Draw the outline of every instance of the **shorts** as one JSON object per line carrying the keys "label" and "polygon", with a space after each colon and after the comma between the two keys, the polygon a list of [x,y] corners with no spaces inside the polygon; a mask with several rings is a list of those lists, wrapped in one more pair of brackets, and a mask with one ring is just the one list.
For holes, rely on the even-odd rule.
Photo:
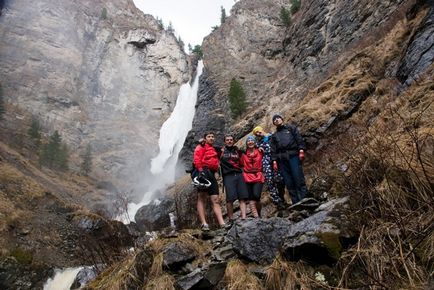
{"label": "shorts", "polygon": [[207,192],[209,196],[214,195],[219,195],[219,190],[217,181],[215,177],[215,172],[207,168],[204,168],[203,171],[205,175],[205,176],[211,183],[211,185],[205,190],[200,190],[200,192]]}
{"label": "shorts", "polygon": [[236,200],[247,200],[249,196],[248,193],[246,184],[242,175],[242,173],[234,173],[229,175],[225,175],[223,178],[223,182],[226,192],[226,201],[232,202]]}
{"label": "shorts", "polygon": [[248,200],[259,201],[260,201],[263,187],[263,183],[258,182],[256,183],[246,183],[249,196]]}

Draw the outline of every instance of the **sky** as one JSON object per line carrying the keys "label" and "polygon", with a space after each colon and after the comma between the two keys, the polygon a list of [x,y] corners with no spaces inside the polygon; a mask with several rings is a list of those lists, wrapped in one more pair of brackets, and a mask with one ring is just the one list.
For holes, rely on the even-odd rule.
{"label": "sky", "polygon": [[171,22],[177,36],[180,36],[186,47],[190,43],[193,47],[198,44],[201,44],[204,37],[208,35],[212,31],[211,27],[220,25],[221,10],[221,6],[225,7],[226,15],[230,14],[231,6],[237,1],[233,0],[148,0],[134,0],[135,5],[146,14],[150,14],[163,20],[165,27]]}

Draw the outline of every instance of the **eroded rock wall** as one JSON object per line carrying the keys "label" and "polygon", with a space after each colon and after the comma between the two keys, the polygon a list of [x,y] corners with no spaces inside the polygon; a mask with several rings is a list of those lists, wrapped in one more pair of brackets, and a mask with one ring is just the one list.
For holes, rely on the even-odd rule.
{"label": "eroded rock wall", "polygon": [[131,0],[95,1],[35,1],[12,0],[5,2],[0,19],[0,76],[5,99],[8,105],[7,124],[13,128],[21,120],[35,116],[40,120],[47,134],[57,129],[73,151],[79,153],[88,144],[93,145],[95,168],[102,168],[94,173],[100,177],[112,177],[119,182],[133,182],[140,178],[147,165],[146,161],[156,153],[160,126],[174,107],[180,85],[189,79],[189,66],[185,55],[175,37],[161,28],[153,17],[144,14],[136,8]]}

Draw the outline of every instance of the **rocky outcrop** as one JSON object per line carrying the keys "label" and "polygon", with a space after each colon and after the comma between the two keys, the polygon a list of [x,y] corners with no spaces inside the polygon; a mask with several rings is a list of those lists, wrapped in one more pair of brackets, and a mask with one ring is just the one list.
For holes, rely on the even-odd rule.
{"label": "rocky outcrop", "polygon": [[6,124],[12,128],[16,123],[33,115],[41,121],[46,133],[58,130],[71,149],[78,152],[88,144],[92,144],[96,176],[115,177],[114,183],[124,185],[129,181],[137,181],[147,169],[147,160],[156,152],[159,129],[174,106],[180,85],[188,80],[190,73],[186,57],[174,35],[162,29],[152,16],[144,14],[136,8],[131,0],[115,1],[41,1],[33,2],[14,0],[8,2],[0,18],[0,76],[6,102],[10,105]]}
{"label": "rocky outcrop", "polygon": [[[410,43],[403,58],[397,74],[400,81],[408,86],[410,85],[422,75],[434,61],[434,4],[432,0],[427,2],[432,4],[428,11],[425,19]],[[413,14],[418,10],[415,8]]]}
{"label": "rocky outcrop", "polygon": [[[359,52],[381,40],[400,21],[413,16],[405,14],[411,10],[420,11],[422,6],[429,6],[426,1],[417,6],[415,1],[360,1],[356,2],[316,1],[311,0],[301,1],[301,9],[292,16],[292,23],[288,28],[283,25],[279,16],[280,8],[289,4],[284,1],[255,1],[238,1],[231,10],[231,14],[222,26],[205,38],[203,45],[205,69],[208,73],[208,80],[214,84],[215,92],[213,99],[227,121],[225,130],[233,131],[242,136],[258,124],[270,126],[269,116],[275,112],[282,112],[288,115],[302,105],[307,92],[328,78],[351,60],[364,57]],[[431,62],[431,21],[428,15],[424,25],[417,28],[418,33],[409,41],[408,60],[404,60],[400,73],[403,82],[411,74],[421,74]],[[349,118],[375,90],[374,83],[346,98],[345,103],[346,109],[334,113],[329,119],[313,128],[309,125],[303,126],[302,131],[313,130],[314,134],[306,134],[308,144],[311,148],[318,144],[318,136],[331,128],[339,121]],[[239,118],[247,120],[231,120],[227,100],[230,79],[235,77],[240,80],[247,93],[248,108],[247,113]],[[208,108],[204,106],[201,115],[213,115],[216,107]],[[399,63],[399,55],[389,55],[386,62]],[[417,57],[421,62],[413,68],[407,66]],[[396,69],[388,69],[387,77],[396,76]],[[194,122],[203,123],[206,119],[197,114]],[[303,115],[303,125],[312,123],[312,119]],[[383,74],[375,70],[374,74]],[[425,38],[428,42],[421,44]]]}
{"label": "rocky outcrop", "polygon": [[150,231],[162,230],[162,229],[170,226],[170,218],[169,214],[175,211],[175,207],[173,199],[169,198],[164,198],[164,199],[153,202],[140,208],[137,212],[134,218],[136,222],[138,229],[143,232]]}
{"label": "rocky outcrop", "polygon": [[315,263],[322,264],[332,263],[337,261],[343,248],[342,241],[344,240],[351,239],[354,235],[350,232],[345,224],[345,205],[348,199],[344,198],[330,201],[317,209],[314,214],[300,221],[295,223],[287,219],[278,218],[264,219],[254,219],[236,223],[234,227],[228,232],[228,237],[232,244],[235,251],[244,258],[259,263],[268,264],[272,262],[280,251],[289,261],[297,261],[301,259]]}

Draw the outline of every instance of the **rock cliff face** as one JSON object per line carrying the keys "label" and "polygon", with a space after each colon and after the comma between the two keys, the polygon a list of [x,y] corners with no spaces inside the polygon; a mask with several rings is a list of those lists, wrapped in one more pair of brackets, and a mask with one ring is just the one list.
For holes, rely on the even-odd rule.
{"label": "rock cliff face", "polygon": [[136,8],[131,0],[113,1],[33,1],[11,0],[5,2],[0,19],[0,77],[6,101],[9,107],[7,116],[11,129],[21,119],[27,119],[32,115],[40,119],[47,133],[55,129],[59,131],[72,150],[80,150],[88,144],[93,145],[96,168],[102,168],[97,175],[130,182],[138,179],[142,169],[146,167],[145,161],[157,151],[159,128],[173,108],[180,85],[188,80],[190,73],[186,56],[174,36],[161,28],[153,17],[144,14]]}
{"label": "rock cliff face", "polygon": [[[201,135],[203,126],[211,118],[222,115],[226,121],[212,124],[219,124],[219,131],[233,131],[237,137],[242,137],[258,124],[262,124],[268,129],[272,129],[269,118],[275,111],[289,116],[305,103],[310,91],[345,67],[350,63],[363,59],[363,49],[387,41],[385,36],[401,21],[408,21],[424,7],[432,6],[432,1],[317,1],[309,0],[301,1],[301,9],[292,16],[292,24],[286,28],[278,16],[282,6],[289,8],[289,1],[273,1],[241,0],[235,4],[226,22],[204,40],[203,47],[206,78],[202,83],[212,85],[212,106],[200,101],[194,122],[202,126],[192,126]],[[399,39],[402,50],[393,55],[390,51],[383,51],[382,56],[385,63],[379,72],[363,67],[363,60],[355,69],[363,73],[367,71],[381,78],[397,78],[402,83],[408,82],[416,76],[423,74],[433,61],[432,8],[423,22],[410,29],[405,39]],[[240,80],[247,94],[248,112],[236,120],[231,119],[227,96],[231,78]],[[315,128],[306,126],[302,130],[311,146],[318,143],[317,133],[308,133],[319,129],[317,123]],[[346,115],[351,114],[357,106],[375,88],[369,87],[365,92],[356,97],[353,106],[344,110]],[[323,133],[333,123],[334,119],[329,119],[319,124]],[[378,55],[370,58],[373,64],[380,61]],[[331,117],[338,118],[339,112],[334,112]],[[303,125],[308,123],[296,118]]]}

